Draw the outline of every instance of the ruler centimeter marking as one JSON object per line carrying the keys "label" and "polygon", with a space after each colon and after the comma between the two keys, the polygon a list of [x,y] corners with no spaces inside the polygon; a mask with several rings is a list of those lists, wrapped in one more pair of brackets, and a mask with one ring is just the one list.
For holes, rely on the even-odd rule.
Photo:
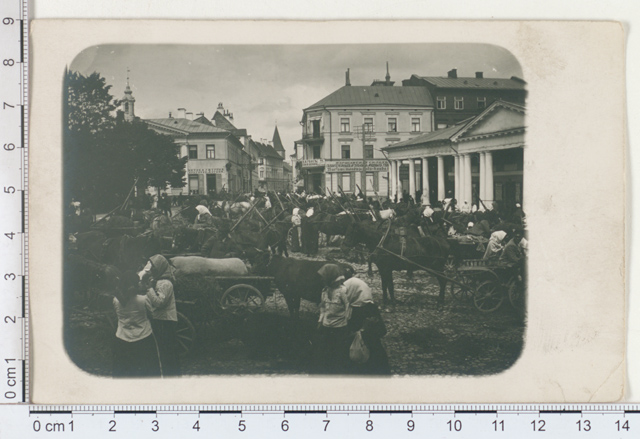
{"label": "ruler centimeter marking", "polygon": [[0,238],[1,242],[0,281],[0,362],[3,366],[0,384],[0,403],[28,403],[29,387],[29,371],[28,354],[29,350],[28,245],[28,159],[29,91],[28,0],[5,1],[0,7],[0,75],[0,143],[2,147],[0,151],[0,213],[1,223]]}

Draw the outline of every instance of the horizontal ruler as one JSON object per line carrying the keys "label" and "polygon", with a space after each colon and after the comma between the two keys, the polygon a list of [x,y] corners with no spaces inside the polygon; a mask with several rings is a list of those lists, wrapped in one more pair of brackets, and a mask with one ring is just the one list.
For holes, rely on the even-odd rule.
{"label": "horizontal ruler", "polygon": [[44,435],[90,437],[94,438],[107,437],[240,437],[254,438],[275,437],[353,437],[360,438],[418,437],[457,438],[514,437],[520,438],[545,436],[567,438],[588,436],[597,438],[640,437],[640,405],[228,405],[106,406],[64,406],[8,405],[0,408],[0,437],[38,437]]}

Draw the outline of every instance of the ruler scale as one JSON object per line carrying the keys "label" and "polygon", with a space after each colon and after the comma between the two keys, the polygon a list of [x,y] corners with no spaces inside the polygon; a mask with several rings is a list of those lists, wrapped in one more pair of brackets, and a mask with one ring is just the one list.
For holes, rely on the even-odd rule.
{"label": "ruler scale", "polygon": [[29,86],[28,12],[26,0],[4,2],[0,7],[0,120],[0,168],[0,212],[2,220],[0,234],[0,361],[1,365],[0,402],[6,403],[27,402],[29,393],[28,348],[28,209],[28,124]]}

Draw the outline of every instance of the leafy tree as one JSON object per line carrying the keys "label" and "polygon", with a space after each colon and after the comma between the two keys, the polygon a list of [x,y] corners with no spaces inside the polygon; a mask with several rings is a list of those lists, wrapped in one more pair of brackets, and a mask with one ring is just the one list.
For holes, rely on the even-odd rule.
{"label": "leafy tree", "polygon": [[64,89],[64,162],[65,204],[73,197],[99,210],[110,210],[122,203],[137,179],[139,188],[153,186],[163,189],[169,184],[173,187],[184,187],[183,178],[186,158],[179,158],[179,148],[170,137],[154,132],[142,121],[127,122],[114,114],[119,102],[109,93],[110,87],[98,73],[85,76],[76,72],[65,72]]}

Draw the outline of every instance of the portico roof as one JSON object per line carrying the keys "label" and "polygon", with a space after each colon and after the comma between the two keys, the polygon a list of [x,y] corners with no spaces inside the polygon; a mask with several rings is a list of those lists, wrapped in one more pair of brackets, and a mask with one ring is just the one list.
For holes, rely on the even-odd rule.
{"label": "portico roof", "polygon": [[405,141],[399,142],[380,148],[384,150],[389,150],[397,148],[418,145],[433,142],[448,141],[460,131],[463,130],[470,121],[470,118],[464,121],[450,127],[430,132]]}

